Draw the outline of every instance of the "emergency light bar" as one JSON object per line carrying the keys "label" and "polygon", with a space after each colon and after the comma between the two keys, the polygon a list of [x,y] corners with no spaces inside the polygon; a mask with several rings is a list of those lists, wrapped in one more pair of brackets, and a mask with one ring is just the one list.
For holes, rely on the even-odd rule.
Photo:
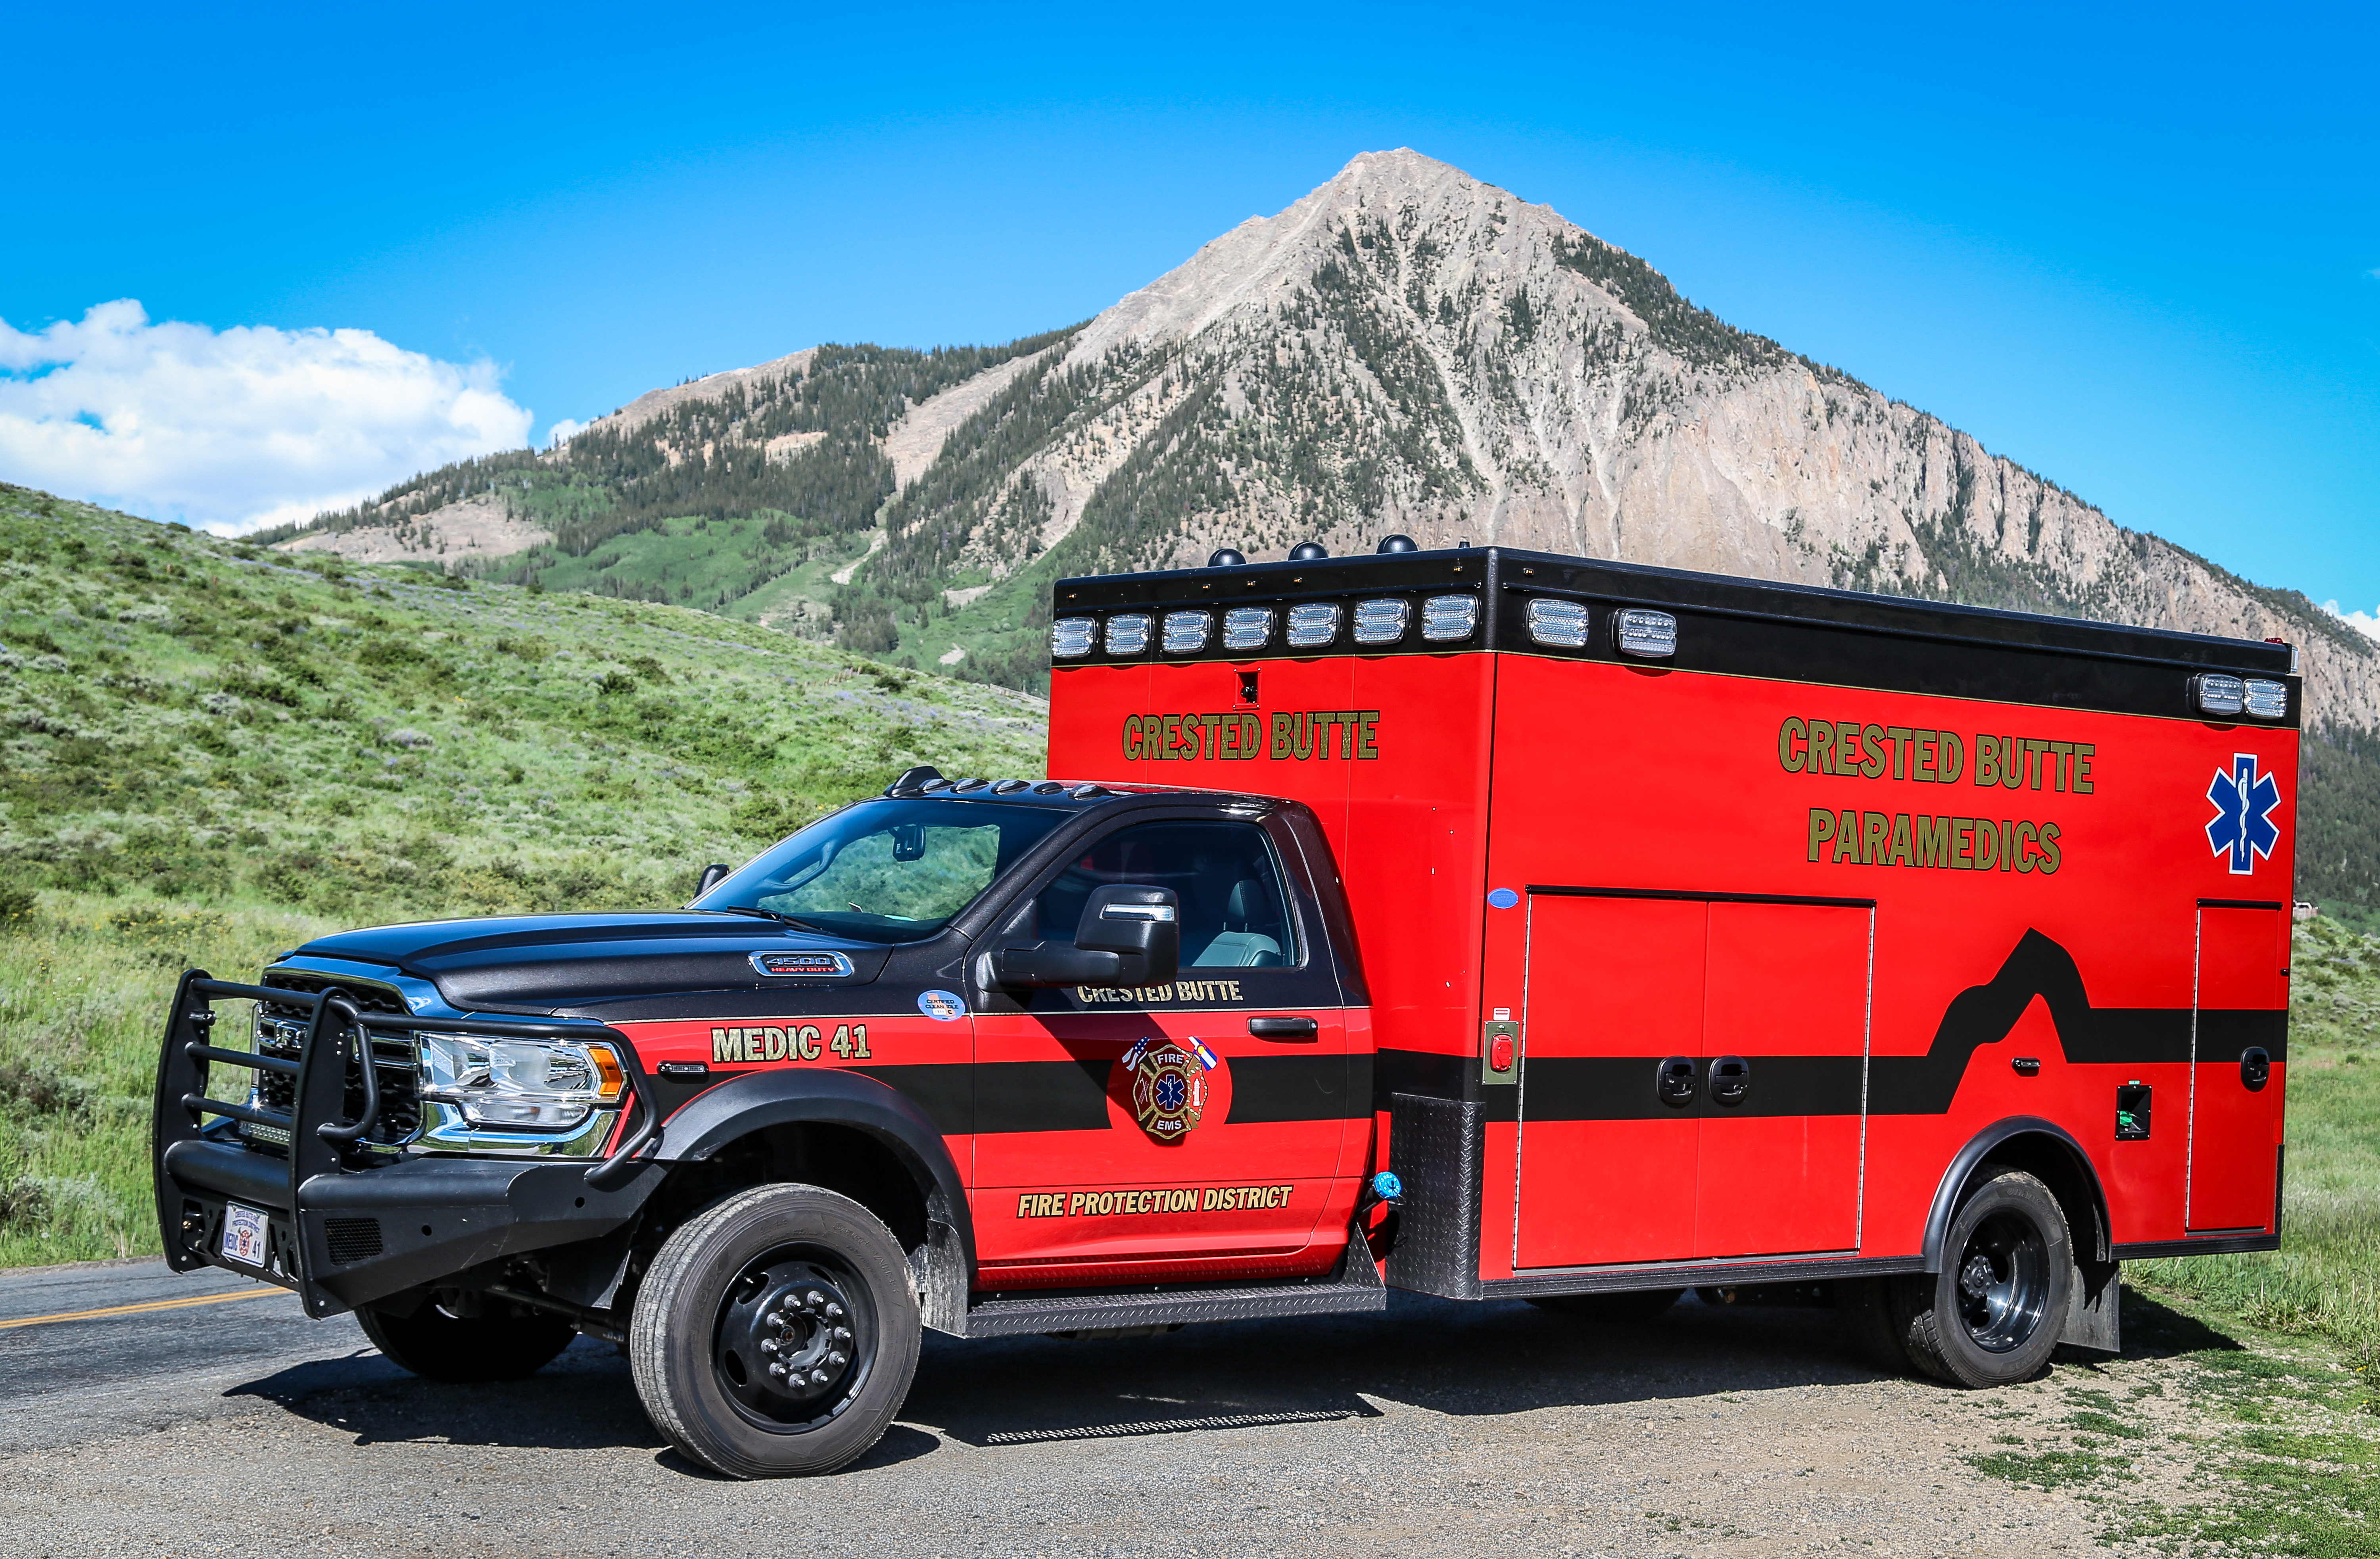
{"label": "emergency light bar", "polygon": [[1212,614],[1202,611],[1177,611],[1167,613],[1163,620],[1162,649],[1168,654],[1198,653],[1206,648],[1213,628]]}
{"label": "emergency light bar", "polygon": [[1410,603],[1401,599],[1377,599],[1357,603],[1354,611],[1353,638],[1357,644],[1375,645],[1393,643],[1404,638],[1410,613]]}
{"label": "emergency light bar", "polygon": [[1289,611],[1286,641],[1292,648],[1319,648],[1330,644],[1337,637],[1342,612],[1337,603],[1303,603],[1292,607]]}
{"label": "emergency light bar", "polygon": [[2223,673],[2204,673],[2192,677],[2193,700],[2202,713],[2216,717],[2234,717],[2243,714],[2255,719],[2278,720],[2286,717],[2288,710],[2288,684],[2265,678],[2244,678]]}
{"label": "emergency light bar", "polygon": [[1469,638],[1476,627],[1479,610],[1479,599],[1473,594],[1431,596],[1424,604],[1422,636],[1425,640],[1434,642],[1451,642]]}
{"label": "emergency light bar", "polygon": [[1668,658],[1675,653],[1677,639],[1677,620],[1671,614],[1652,610],[1623,607],[1612,618],[1614,647],[1621,653],[1640,658]]}
{"label": "emergency light bar", "polygon": [[1223,646],[1228,650],[1244,651],[1262,648],[1269,640],[1275,614],[1269,608],[1254,607],[1238,607],[1226,612],[1223,624]]}
{"label": "emergency light bar", "polygon": [[1137,654],[1146,650],[1153,624],[1152,615],[1146,614],[1125,614],[1111,616],[1107,621],[1105,631],[1105,648],[1108,653],[1117,655]]}

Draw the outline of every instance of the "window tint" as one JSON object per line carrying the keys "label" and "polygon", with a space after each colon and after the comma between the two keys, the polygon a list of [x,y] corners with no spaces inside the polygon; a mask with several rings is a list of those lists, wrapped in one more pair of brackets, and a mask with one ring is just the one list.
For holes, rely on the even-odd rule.
{"label": "window tint", "polygon": [[840,935],[878,942],[904,942],[929,937],[975,899],[1007,868],[1064,819],[1057,810],[975,801],[884,799],[864,802],[816,823],[754,859],[697,902],[697,908],[753,908]]}
{"label": "window tint", "polygon": [[1036,935],[1045,940],[1072,940],[1089,894],[1097,887],[1119,883],[1173,889],[1181,907],[1183,968],[1207,968],[1281,967],[1301,962],[1279,867],[1263,829],[1252,823],[1222,821],[1183,821],[1142,823],[1099,838],[1070,863],[1039,896]]}

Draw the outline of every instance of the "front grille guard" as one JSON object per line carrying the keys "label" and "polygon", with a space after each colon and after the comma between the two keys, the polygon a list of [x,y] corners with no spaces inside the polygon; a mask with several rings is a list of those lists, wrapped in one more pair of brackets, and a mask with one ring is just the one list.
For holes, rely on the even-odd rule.
{"label": "front grille guard", "polygon": [[[657,1151],[661,1122],[652,1086],[632,1042],[616,1029],[596,1023],[429,1017],[364,1011],[337,989],[317,992],[222,981],[196,969],[187,971],[177,986],[162,1048],[152,1114],[152,1160],[161,1236],[169,1253],[180,1250],[181,1199],[163,1167],[169,1148],[202,1135],[204,1117],[212,1114],[288,1133],[288,1194],[283,1211],[296,1212],[298,1188],[318,1175],[345,1173],[341,1150],[369,1133],[380,1111],[380,1090],[370,1052],[369,1035],[455,1032],[516,1038],[609,1042],[620,1057],[635,1095],[636,1127],[614,1151],[587,1170],[587,1184],[601,1190],[617,1188]],[[212,1004],[225,1000],[250,1000],[308,1014],[308,1034],[298,1060],[213,1046],[209,1041],[216,1017]],[[209,1069],[215,1063],[294,1077],[293,1108],[285,1112],[206,1096]],[[342,1119],[350,1055],[362,1057],[363,1110],[354,1121]]]}

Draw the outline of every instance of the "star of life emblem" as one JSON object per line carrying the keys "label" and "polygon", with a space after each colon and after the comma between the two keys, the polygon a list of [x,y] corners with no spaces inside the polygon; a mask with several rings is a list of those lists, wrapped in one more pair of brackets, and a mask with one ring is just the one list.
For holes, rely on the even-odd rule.
{"label": "star of life emblem", "polygon": [[2280,799],[2277,781],[2269,774],[2260,774],[2255,755],[2235,753],[2230,769],[2216,771],[2206,798],[2216,809],[2216,815],[2204,827],[2214,855],[2228,857],[2228,871],[2236,875],[2252,874],[2258,857],[2269,859],[2279,839],[2279,827],[2270,819]]}
{"label": "star of life emblem", "polygon": [[1132,1079],[1131,1098],[1135,1114],[1144,1129],[1161,1141],[1180,1142],[1198,1125],[1208,1099],[1208,1074],[1221,1064],[1211,1050],[1195,1038],[1188,1039],[1186,1048],[1169,1040],[1147,1036],[1136,1042],[1118,1063]]}

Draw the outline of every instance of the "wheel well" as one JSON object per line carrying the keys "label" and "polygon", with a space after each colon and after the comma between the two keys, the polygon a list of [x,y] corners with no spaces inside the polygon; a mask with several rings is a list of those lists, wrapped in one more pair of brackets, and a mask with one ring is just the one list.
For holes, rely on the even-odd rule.
{"label": "wheel well", "polygon": [[2067,1142],[2044,1133],[2023,1132],[1994,1144],[1960,1188],[1959,1200],[1989,1166],[2005,1166],[2029,1174],[2044,1183],[2059,1204],[2079,1257],[2086,1261],[2107,1261],[2109,1236],[2103,1197],[2095,1175]]}
{"label": "wheel well", "polygon": [[916,1252],[929,1241],[929,1196],[906,1164],[878,1135],[855,1127],[828,1122],[792,1122],[760,1127],[732,1141],[706,1158],[676,1168],[647,1212],[644,1226],[661,1236],[726,1195],[760,1184],[792,1182],[816,1186],[851,1198],[883,1221],[904,1250]]}

